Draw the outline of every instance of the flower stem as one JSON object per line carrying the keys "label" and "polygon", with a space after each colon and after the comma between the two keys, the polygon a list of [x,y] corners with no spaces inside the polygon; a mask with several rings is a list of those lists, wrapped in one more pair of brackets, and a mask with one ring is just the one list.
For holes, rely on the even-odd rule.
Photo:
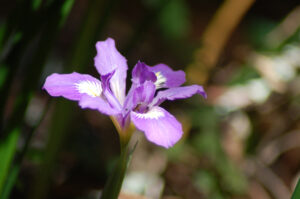
{"label": "flower stem", "polygon": [[132,150],[128,150],[128,144],[127,144],[121,149],[121,153],[119,159],[116,164],[105,186],[101,196],[101,199],[117,199],[120,192],[125,174],[131,158],[132,153],[135,148],[135,146]]}
{"label": "flower stem", "polygon": [[131,159],[132,154],[136,147],[137,143],[135,145],[130,151],[129,148],[129,142],[133,133],[135,129],[134,124],[130,123],[125,127],[127,128],[122,128],[116,118],[117,117],[111,116],[111,119],[118,132],[120,140],[120,152],[121,150],[120,156],[105,186],[101,196],[101,199],[117,199],[120,192],[123,181],[126,171]]}

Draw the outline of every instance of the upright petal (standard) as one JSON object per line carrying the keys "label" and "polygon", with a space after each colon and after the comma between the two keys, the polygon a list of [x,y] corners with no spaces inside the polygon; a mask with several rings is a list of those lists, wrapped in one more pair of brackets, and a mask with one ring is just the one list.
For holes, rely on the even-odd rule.
{"label": "upright petal (standard)", "polygon": [[115,71],[111,79],[110,84],[111,89],[114,94],[119,101],[122,106],[123,104],[125,99],[126,83],[126,78],[128,66],[127,65],[127,60],[120,54],[116,48],[114,39],[108,38],[107,40],[99,42],[96,43],[97,54],[94,59],[96,69],[101,75],[102,76],[106,75],[111,72]]}
{"label": "upright petal (standard)", "polygon": [[163,101],[168,100],[172,100],[189,98],[195,94],[199,94],[206,98],[206,94],[202,86],[196,85],[193,85],[189,86],[185,86],[181,87],[171,88],[161,91],[159,91],[155,98],[153,100],[151,104],[151,106],[156,106],[162,103]]}
{"label": "upright petal (standard)", "polygon": [[181,85],[185,82],[185,75],[184,71],[179,70],[177,71],[172,70],[170,67],[164,64],[158,64],[152,67],[148,66],[148,68],[150,71],[155,73],[157,77],[157,81],[155,83],[158,89],[159,88],[168,88],[177,87]]}

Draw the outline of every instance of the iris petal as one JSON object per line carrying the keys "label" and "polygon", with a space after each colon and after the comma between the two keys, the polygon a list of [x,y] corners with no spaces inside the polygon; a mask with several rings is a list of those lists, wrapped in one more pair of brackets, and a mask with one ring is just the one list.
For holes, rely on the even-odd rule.
{"label": "iris petal", "polygon": [[119,113],[119,111],[111,106],[109,103],[102,98],[98,97],[92,97],[88,95],[85,95],[80,99],[79,104],[81,108],[87,108],[97,110],[102,113],[108,115],[115,115]]}
{"label": "iris petal", "polygon": [[206,98],[206,94],[202,86],[196,85],[193,85],[189,86],[185,86],[181,87],[171,88],[161,91],[160,90],[154,99],[151,103],[151,106],[155,106],[160,104],[166,100],[172,100],[189,98],[195,94],[199,94]]}
{"label": "iris petal", "polygon": [[148,66],[148,69],[156,74],[157,78],[157,83],[156,81],[157,87],[158,88],[168,88],[177,87],[181,85],[185,82],[185,75],[184,71],[180,70],[176,71],[173,70],[168,66],[164,64],[158,64],[152,67]]}
{"label": "iris petal", "polygon": [[148,112],[144,113],[139,113],[132,111],[131,114],[131,119],[137,128],[145,133],[146,138],[151,142],[155,143],[157,145],[167,148],[172,147],[176,143],[177,143],[182,136],[183,133],[181,124],[177,121],[175,117],[168,112],[162,108],[157,106],[151,108]]}
{"label": "iris petal", "polygon": [[60,96],[61,96],[70,100],[80,100],[82,96],[86,94],[91,96],[92,97],[100,96],[102,92],[102,89],[101,82],[97,79],[89,75],[76,73],[77,72],[74,72],[70,74],[59,74],[55,73],[47,77],[47,78],[43,87],[50,95],[55,97]]}
{"label": "iris petal", "polygon": [[125,99],[126,81],[127,70],[128,68],[127,64],[127,60],[120,54],[116,48],[114,39],[108,38],[107,40],[99,42],[96,43],[97,54],[94,59],[96,69],[101,75],[102,76],[106,75],[111,72],[115,71],[110,81],[110,87],[112,91],[121,104],[123,104]]}

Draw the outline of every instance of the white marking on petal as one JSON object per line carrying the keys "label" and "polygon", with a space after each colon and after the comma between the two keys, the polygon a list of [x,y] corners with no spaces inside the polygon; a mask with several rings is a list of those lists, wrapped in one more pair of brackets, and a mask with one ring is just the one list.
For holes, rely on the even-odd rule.
{"label": "white marking on petal", "polygon": [[112,81],[110,84],[111,89],[115,96],[118,100],[120,104],[123,104],[124,102],[124,94],[122,94],[122,91],[121,91],[119,82],[115,81]]}
{"label": "white marking on petal", "polygon": [[158,119],[162,117],[164,117],[164,112],[159,109],[155,107],[151,109],[148,112],[144,113],[138,113],[134,112],[137,117],[143,119]]}
{"label": "white marking on petal", "polygon": [[75,83],[76,88],[79,93],[83,93],[87,94],[92,97],[96,97],[100,96],[102,92],[102,88],[100,84],[96,82],[87,80],[85,81],[80,81],[79,83]]}
{"label": "white marking on petal", "polygon": [[162,88],[164,84],[167,80],[161,73],[162,72],[156,72],[155,74],[157,78],[156,82],[154,83],[156,87],[156,89]]}

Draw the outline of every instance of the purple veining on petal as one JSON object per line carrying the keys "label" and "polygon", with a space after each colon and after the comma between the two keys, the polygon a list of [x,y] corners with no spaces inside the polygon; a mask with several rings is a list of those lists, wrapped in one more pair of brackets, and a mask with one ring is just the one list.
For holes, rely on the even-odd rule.
{"label": "purple veining on petal", "polygon": [[115,72],[115,70],[111,72],[106,74],[107,75],[104,75],[100,77],[102,84],[103,90],[109,89],[110,91],[110,81]]}
{"label": "purple veining on petal", "polygon": [[176,119],[175,117],[168,112],[162,108],[158,107],[153,107],[146,113],[139,113],[132,111],[131,114],[131,119],[137,128],[145,133],[146,138],[150,141],[158,145],[162,146],[166,148],[172,147],[176,143],[177,143],[182,136],[183,133],[181,125]]}
{"label": "purple veining on petal", "polygon": [[178,87],[174,88],[170,88],[166,90],[160,91],[158,93],[152,102],[150,106],[156,106],[160,104],[166,100],[170,100],[183,99],[188,98],[196,94],[199,94],[206,98],[206,94],[202,86],[196,85],[192,85],[190,86]]}
{"label": "purple veining on petal", "polygon": [[47,77],[47,78],[43,87],[50,95],[56,97],[61,96],[70,100],[80,100],[81,97],[85,94],[89,94],[94,95],[96,96],[101,94],[102,90],[101,82],[97,79],[89,75],[76,73],[77,72],[72,72],[74,73],[66,74],[59,74],[55,73]]}
{"label": "purple veining on petal", "polygon": [[[124,115],[128,114],[131,110],[138,108],[139,108],[140,111],[144,111],[148,106],[148,105],[153,99],[156,91],[154,83],[151,81],[145,81],[142,85],[132,84],[132,86],[127,95],[126,98],[123,109],[123,113]],[[139,105],[139,107],[136,106]]]}
{"label": "purple veining on petal", "polygon": [[110,81],[115,72],[115,70],[105,75],[101,76],[101,80],[103,88],[103,95],[110,105],[121,112],[122,108],[122,106],[119,101],[112,92],[110,88]]}
{"label": "purple veining on petal", "polygon": [[120,112],[122,111],[122,106],[118,100],[115,96],[111,91],[110,89],[105,89],[103,92],[103,96],[105,97],[106,101],[108,101],[109,104]]}
{"label": "purple veining on petal", "polygon": [[135,84],[142,84],[146,81],[150,81],[155,82],[157,79],[156,75],[152,72],[148,70],[148,68],[145,64],[145,63],[139,61],[135,66],[132,72],[132,82]]}
{"label": "purple veining on petal", "polygon": [[123,107],[123,111],[122,111],[124,116],[128,114],[134,107],[135,106],[133,100],[133,98],[134,92],[137,87],[137,85],[136,84],[132,84],[132,85],[126,96],[125,101]]}
{"label": "purple veining on petal", "polygon": [[168,88],[177,87],[181,85],[186,81],[185,79],[185,75],[184,71],[180,70],[176,71],[173,70],[168,66],[164,64],[158,64],[152,67],[148,66],[148,69],[156,74],[156,76],[162,76],[159,78],[158,79],[159,82],[160,78],[164,78],[161,82],[160,88]]}
{"label": "purple veining on petal", "polygon": [[141,112],[145,112],[143,111],[147,110],[149,103],[152,102],[153,99],[155,94],[156,88],[153,82],[149,81],[145,81],[144,84],[136,88],[133,95],[133,105],[136,107],[133,107],[136,111]]}

